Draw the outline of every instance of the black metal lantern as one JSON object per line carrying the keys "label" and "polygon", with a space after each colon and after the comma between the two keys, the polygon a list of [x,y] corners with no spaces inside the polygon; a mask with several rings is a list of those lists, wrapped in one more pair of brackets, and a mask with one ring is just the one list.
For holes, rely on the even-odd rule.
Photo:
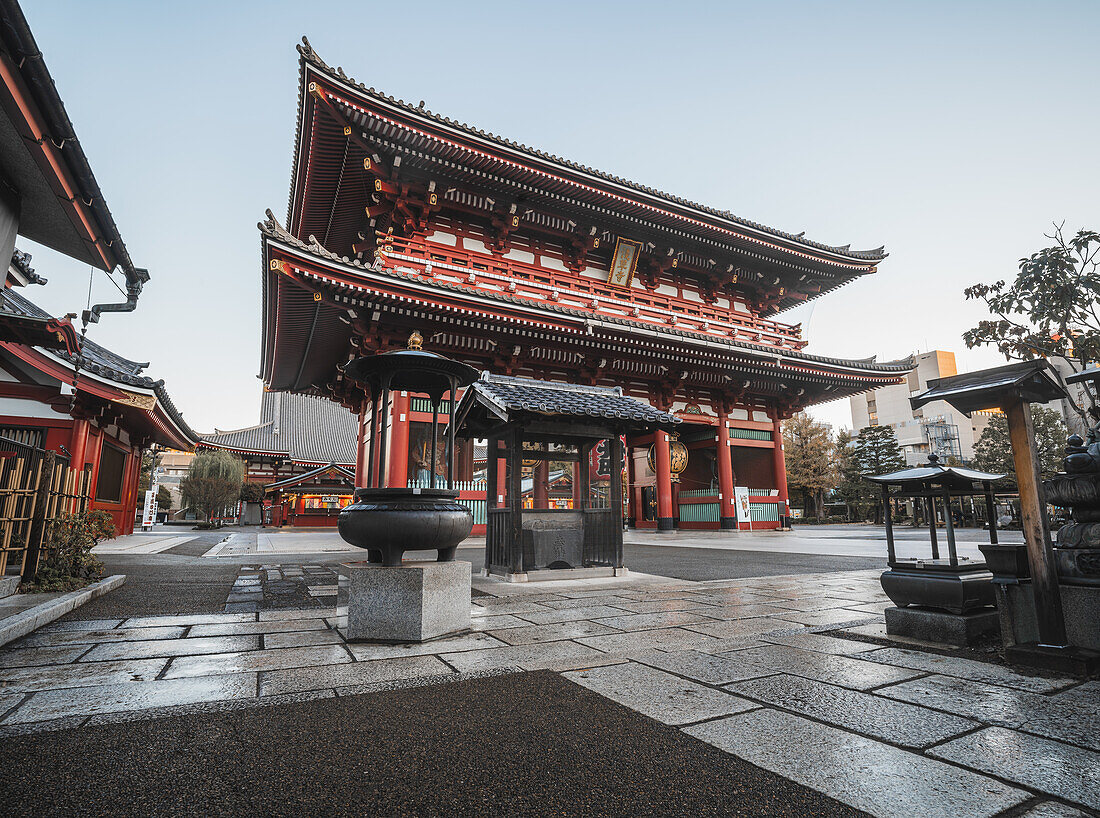
{"label": "black metal lantern", "polygon": [[[422,336],[414,332],[409,341],[409,348],[351,360],[344,368],[344,375],[361,384],[370,396],[373,408],[370,426],[370,445],[365,467],[365,487],[357,488],[352,503],[341,512],[338,522],[339,533],[347,542],[367,550],[368,560],[390,566],[400,565],[405,550],[436,550],[438,561],[453,561],[457,546],[472,530],[473,519],[469,509],[457,502],[458,492],[453,490],[455,437],[454,406],[457,390],[474,382],[479,374],[475,368],[438,354],[422,350]],[[428,394],[432,407],[431,476],[428,488],[384,487],[384,478],[389,431],[383,417],[393,391]],[[446,467],[446,488],[437,486],[436,468],[439,415],[444,395],[449,393],[451,402],[444,455]]]}

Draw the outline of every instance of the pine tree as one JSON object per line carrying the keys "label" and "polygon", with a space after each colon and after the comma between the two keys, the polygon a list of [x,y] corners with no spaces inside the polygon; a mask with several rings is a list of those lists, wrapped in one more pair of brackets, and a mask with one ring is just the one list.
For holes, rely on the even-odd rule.
{"label": "pine tree", "polygon": [[[862,428],[854,443],[853,459],[856,472],[861,476],[878,476],[903,469],[906,464],[895,433],[891,426],[870,426]],[[869,491],[868,495],[874,507],[876,524],[882,519],[882,507],[880,493]]]}
{"label": "pine tree", "polygon": [[[975,445],[974,468],[985,472],[1006,474],[1003,486],[1015,485],[1015,470],[1006,417],[1002,412],[993,415]],[[1060,470],[1068,432],[1059,412],[1039,406],[1031,405],[1031,411],[1041,475],[1045,479]]]}

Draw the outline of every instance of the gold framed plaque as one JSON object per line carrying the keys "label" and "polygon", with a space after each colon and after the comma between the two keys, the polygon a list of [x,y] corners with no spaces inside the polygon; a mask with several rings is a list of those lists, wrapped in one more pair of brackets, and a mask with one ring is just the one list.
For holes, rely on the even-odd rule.
{"label": "gold framed plaque", "polygon": [[627,288],[631,287],[638,260],[642,246],[641,242],[621,238],[617,238],[615,250],[613,256],[607,281],[609,285]]}

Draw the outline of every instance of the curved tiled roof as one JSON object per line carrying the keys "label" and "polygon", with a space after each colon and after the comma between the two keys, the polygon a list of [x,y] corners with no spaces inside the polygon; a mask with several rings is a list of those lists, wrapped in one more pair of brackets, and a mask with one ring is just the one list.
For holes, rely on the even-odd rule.
{"label": "curved tiled roof", "polygon": [[346,75],[342,68],[330,66],[316,54],[307,38],[303,37],[302,44],[297,47],[304,60],[323,72],[342,82],[352,85],[361,92],[380,101],[399,107],[410,114],[500,145],[546,162],[645,194],[675,205],[688,208],[799,245],[843,256],[849,259],[875,263],[886,258],[885,247],[869,250],[851,250],[849,245],[837,246],[821,243],[805,238],[804,233],[793,234],[737,216],[729,211],[717,209],[586,166],[434,113],[421,104],[416,106],[378,91]]}
{"label": "curved tiled roof", "polygon": [[[141,373],[150,365],[127,359],[86,338],[82,338],[79,355],[72,355],[62,350],[48,350],[49,354],[56,356],[84,372],[90,373],[123,386],[135,387],[152,391],[171,420],[193,441],[199,437],[185,421],[166,390],[163,380],[155,380]],[[50,314],[11,288],[6,288],[0,296],[0,310],[14,314],[35,318],[51,318]]]}
{"label": "curved tiled roof", "polygon": [[[464,395],[462,403],[478,399],[497,410],[504,420],[514,413],[579,417],[625,421],[643,426],[669,428],[682,422],[680,418],[622,394],[621,388],[579,385],[551,382],[519,377],[493,375],[485,371],[479,380],[471,386],[468,395]],[[456,416],[462,417],[463,411],[460,407]]]}
{"label": "curved tiled roof", "polygon": [[295,462],[309,463],[354,465],[358,418],[346,408],[326,398],[283,392],[264,391],[262,399],[260,423],[250,427],[229,431],[218,430],[200,436],[200,445],[281,456]]}

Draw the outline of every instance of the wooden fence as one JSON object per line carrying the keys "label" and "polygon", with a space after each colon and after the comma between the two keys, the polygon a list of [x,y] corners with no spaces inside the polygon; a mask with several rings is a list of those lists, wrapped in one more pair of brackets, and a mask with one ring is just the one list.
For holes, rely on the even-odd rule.
{"label": "wooden fence", "polygon": [[91,467],[87,466],[82,470],[70,469],[68,457],[4,437],[0,437],[0,575],[19,574],[26,581],[36,574],[41,560],[48,554],[47,532],[48,521],[62,514],[84,512],[88,509],[91,479]]}

